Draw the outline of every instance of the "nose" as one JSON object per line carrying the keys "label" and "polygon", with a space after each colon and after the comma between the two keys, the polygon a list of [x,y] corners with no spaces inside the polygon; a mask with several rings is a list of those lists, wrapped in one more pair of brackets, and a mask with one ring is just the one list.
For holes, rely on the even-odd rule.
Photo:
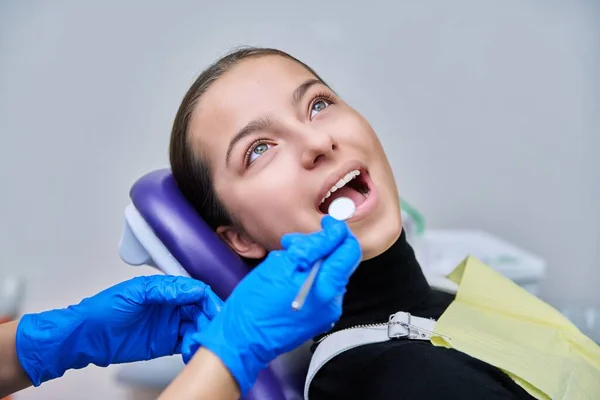
{"label": "nose", "polygon": [[337,143],[331,135],[322,131],[311,129],[303,129],[299,136],[301,152],[300,160],[303,167],[309,169],[316,167],[320,163],[326,160],[337,148]]}

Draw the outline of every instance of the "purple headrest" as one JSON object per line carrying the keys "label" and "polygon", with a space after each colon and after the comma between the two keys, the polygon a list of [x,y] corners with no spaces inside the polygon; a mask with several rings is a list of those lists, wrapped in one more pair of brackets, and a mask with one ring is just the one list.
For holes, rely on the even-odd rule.
{"label": "purple headrest", "polygon": [[169,169],[153,171],[139,179],[131,189],[130,194],[133,204],[153,230],[156,235],[191,276],[210,285],[217,295],[224,299],[228,296],[236,285],[248,273],[248,268],[245,264],[217,235],[202,219],[181,193]]}
{"label": "purple headrest", "polygon": [[[207,225],[180,192],[169,168],[152,172],[139,179],[131,188],[130,196],[135,207],[160,240],[191,276],[210,285],[214,292],[225,300],[248,271],[248,267]],[[280,383],[270,368],[263,370],[257,382],[245,398],[257,400],[261,399],[276,400],[285,398]]]}

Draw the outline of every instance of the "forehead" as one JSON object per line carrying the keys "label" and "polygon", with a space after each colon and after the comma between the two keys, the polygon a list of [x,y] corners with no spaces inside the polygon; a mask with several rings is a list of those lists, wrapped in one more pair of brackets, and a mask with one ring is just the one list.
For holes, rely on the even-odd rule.
{"label": "forehead", "polygon": [[295,89],[308,79],[313,78],[313,74],[296,61],[280,56],[270,55],[246,59],[240,62],[213,83],[199,101],[190,121],[190,131],[191,141],[196,150],[201,150],[204,157],[213,165],[219,160],[215,157],[223,158],[229,141],[247,123],[259,117],[264,117],[285,112],[291,108],[292,94]]}

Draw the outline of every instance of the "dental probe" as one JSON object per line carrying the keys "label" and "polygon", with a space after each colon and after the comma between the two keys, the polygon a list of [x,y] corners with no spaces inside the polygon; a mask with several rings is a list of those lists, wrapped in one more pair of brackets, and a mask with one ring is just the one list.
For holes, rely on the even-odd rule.
{"label": "dental probe", "polygon": [[[356,206],[352,200],[346,197],[341,197],[334,200],[330,205],[328,209],[328,214],[332,217],[340,221],[345,221],[353,216],[356,210]],[[322,260],[318,260],[313,266],[308,276],[299,291],[291,306],[295,311],[299,311],[302,307],[313,284],[317,274],[322,264]]]}

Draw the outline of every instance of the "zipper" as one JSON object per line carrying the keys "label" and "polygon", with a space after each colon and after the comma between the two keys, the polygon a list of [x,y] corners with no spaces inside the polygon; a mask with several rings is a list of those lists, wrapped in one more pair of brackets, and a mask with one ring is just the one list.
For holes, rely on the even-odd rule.
{"label": "zipper", "polygon": [[[390,325],[390,322],[386,322],[384,323],[368,324],[364,324],[356,325],[345,328],[338,331],[327,334],[317,341],[316,340],[316,344],[319,344],[327,338],[335,333],[340,332],[346,330],[360,328],[367,328],[371,329],[378,328],[383,328]],[[400,322],[396,322],[397,325]]]}
{"label": "zipper", "polygon": [[[316,342],[317,345],[335,333],[350,329],[363,328],[371,329],[388,328],[388,335],[390,334],[389,332],[390,326],[395,325],[401,325],[408,330],[407,336],[410,336],[411,328],[416,329],[419,333],[420,336],[425,337],[425,333],[424,335],[423,332],[427,332],[431,335],[439,336],[451,340],[451,338],[447,336],[439,334],[434,331],[431,331],[411,324],[403,321],[392,321],[392,318],[397,314],[392,314],[387,322],[382,323],[364,324],[356,325],[342,329],[338,331],[330,333],[324,336]],[[408,312],[409,320],[411,316]]]}

